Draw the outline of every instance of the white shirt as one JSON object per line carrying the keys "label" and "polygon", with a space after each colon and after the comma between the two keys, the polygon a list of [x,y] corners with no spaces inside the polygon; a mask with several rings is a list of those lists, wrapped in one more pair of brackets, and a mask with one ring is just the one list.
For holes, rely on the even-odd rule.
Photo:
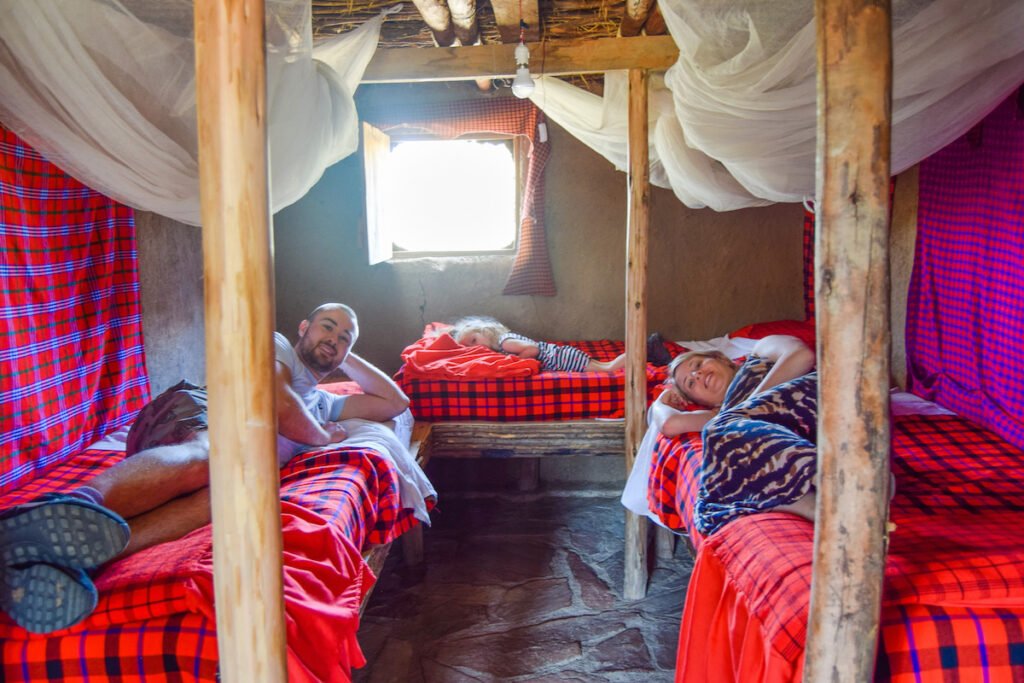
{"label": "white shirt", "polygon": [[[322,424],[328,421],[336,421],[340,415],[347,397],[333,394],[317,388],[318,379],[312,372],[298,357],[294,348],[282,334],[274,332],[275,360],[285,365],[290,370],[291,378],[290,386],[298,395],[315,420]],[[314,447],[293,441],[279,434],[277,439],[278,461],[280,467],[300,452]]]}

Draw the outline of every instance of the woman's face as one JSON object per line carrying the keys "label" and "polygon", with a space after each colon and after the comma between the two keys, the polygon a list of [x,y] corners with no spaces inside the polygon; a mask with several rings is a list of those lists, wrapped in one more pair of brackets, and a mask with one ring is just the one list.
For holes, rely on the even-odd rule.
{"label": "woman's face", "polygon": [[684,393],[684,397],[696,403],[710,407],[720,406],[725,398],[726,391],[736,372],[735,366],[725,358],[715,357],[694,356],[681,363],[675,370],[673,380],[678,388]]}

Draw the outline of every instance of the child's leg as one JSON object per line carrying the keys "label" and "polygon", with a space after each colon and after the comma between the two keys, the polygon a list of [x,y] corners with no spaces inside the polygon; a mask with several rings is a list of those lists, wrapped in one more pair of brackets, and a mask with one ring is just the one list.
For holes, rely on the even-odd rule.
{"label": "child's leg", "polygon": [[590,359],[586,367],[586,371],[597,372],[614,372],[624,367],[626,358],[625,354],[622,354],[611,361],[599,361],[594,359]]}

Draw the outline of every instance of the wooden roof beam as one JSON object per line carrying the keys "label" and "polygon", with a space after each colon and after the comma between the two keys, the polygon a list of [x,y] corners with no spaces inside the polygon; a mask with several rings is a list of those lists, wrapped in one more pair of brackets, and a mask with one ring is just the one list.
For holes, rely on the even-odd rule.
{"label": "wooden roof beam", "polygon": [[654,0],[626,0],[625,4],[625,8],[619,29],[619,35],[624,37],[639,36],[646,22]]}
{"label": "wooden roof beam", "polygon": [[520,19],[526,24],[525,33],[525,41],[530,42],[540,41],[541,30],[538,0],[490,0],[501,39],[503,43],[518,43],[520,34]]}
{"label": "wooden roof beam", "polygon": [[441,47],[448,47],[454,44],[456,36],[448,3],[444,0],[413,0],[414,4],[428,27],[431,31],[436,44]]}
{"label": "wooden roof beam", "polygon": [[[384,83],[471,80],[483,78],[510,78],[515,75],[514,44],[459,47],[377,49],[362,79],[362,83]],[[634,68],[665,70],[678,59],[678,50],[671,35],[565,41],[554,44],[545,42],[528,44],[531,53],[530,70],[535,75],[568,75],[594,73]]]}

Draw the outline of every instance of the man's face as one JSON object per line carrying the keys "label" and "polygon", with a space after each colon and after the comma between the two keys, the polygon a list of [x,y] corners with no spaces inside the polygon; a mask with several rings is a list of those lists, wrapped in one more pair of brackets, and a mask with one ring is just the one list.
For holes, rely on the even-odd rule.
{"label": "man's face", "polygon": [[297,353],[304,364],[317,374],[325,375],[340,366],[346,358],[358,335],[358,323],[342,309],[331,308],[319,312],[312,321],[303,321],[299,328],[300,340],[296,347]]}

